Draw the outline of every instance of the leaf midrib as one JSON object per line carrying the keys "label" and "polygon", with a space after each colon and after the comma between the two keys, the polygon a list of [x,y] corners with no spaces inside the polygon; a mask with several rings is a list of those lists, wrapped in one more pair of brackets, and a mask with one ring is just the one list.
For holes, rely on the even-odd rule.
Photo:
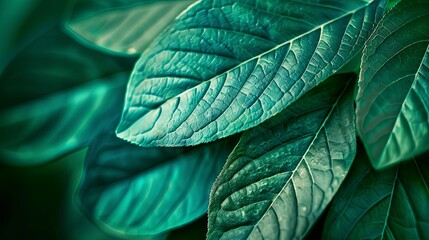
{"label": "leaf midrib", "polygon": [[[292,171],[291,176],[287,181],[279,192],[268,207],[266,211],[263,213],[258,221],[253,227],[248,236],[247,239],[249,239],[249,237],[255,229],[260,223],[269,210],[277,200],[281,194],[293,179],[295,173],[304,160],[310,149],[314,144],[315,140],[319,137],[320,132],[324,129],[327,122],[331,117],[332,114],[337,107],[339,102],[343,97],[344,93],[347,92],[348,87],[349,83],[347,83],[344,88],[340,95],[339,95],[325,118],[323,122],[315,134],[312,140],[309,144],[303,156],[296,165],[295,169]],[[310,175],[312,175],[310,169],[308,169],[310,173]],[[308,165],[307,161],[306,164]],[[296,232],[293,233],[296,234]]]}
{"label": "leaf midrib", "polygon": [[[404,109],[405,104],[407,101],[412,90],[415,89],[417,82],[420,82],[416,78],[418,73],[421,68],[426,57],[426,53],[428,53],[429,51],[429,44],[426,50],[423,55],[423,57],[418,68],[417,69],[415,74],[413,74],[414,78],[413,82],[407,92],[404,99],[401,104],[401,106],[398,113],[395,117],[395,121],[392,127],[392,129],[385,144],[382,152],[380,156],[380,160],[385,158],[386,150],[387,150],[386,146],[388,146],[391,141],[395,131],[397,128],[397,124],[400,118],[399,116],[405,112]],[[429,42],[429,40],[426,41]]]}
{"label": "leaf midrib", "polygon": [[[222,75],[226,74],[250,62],[261,58],[261,57],[270,53],[295,41],[320,29],[323,29],[327,25],[331,24],[344,18],[348,16],[352,15],[361,10],[364,9],[374,2],[372,1],[368,2],[361,7],[354,10],[348,12],[338,17],[328,21],[308,31],[289,40],[276,46],[276,47],[272,48],[253,57],[221,73],[217,74],[217,75],[194,86],[173,97],[167,99],[161,104],[157,107],[150,110],[151,111],[159,108],[166,103],[172,101],[177,98],[181,98],[181,96],[185,95],[197,88],[198,88],[203,84],[208,84],[208,82],[214,81],[218,77]],[[320,38],[318,42],[320,44]]]}
{"label": "leaf midrib", "polygon": [[382,231],[380,240],[381,239],[383,239],[384,234],[386,230],[386,227],[388,227],[388,220],[390,213],[391,208],[393,199],[393,196],[395,192],[396,184],[399,179],[398,178],[398,174],[400,166],[398,166],[396,170],[396,174],[395,175],[393,184],[392,189],[390,194],[390,198],[388,208],[386,214],[385,220],[384,221],[384,225]]}

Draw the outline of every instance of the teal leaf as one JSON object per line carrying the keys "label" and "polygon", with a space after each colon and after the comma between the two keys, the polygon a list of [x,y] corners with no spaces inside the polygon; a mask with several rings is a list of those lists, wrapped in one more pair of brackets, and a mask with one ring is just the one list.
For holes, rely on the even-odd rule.
{"label": "teal leaf", "polygon": [[164,32],[142,56],[136,65],[128,86],[123,116],[117,131],[118,136],[131,142],[144,146],[188,146],[213,141],[256,126],[284,109],[309,90],[337,71],[354,56],[359,52],[373,25],[382,16],[384,1],[337,0],[315,1],[239,0],[209,0],[198,2],[180,16],[168,31]]}
{"label": "teal leaf", "polygon": [[402,1],[383,18],[366,44],[363,55],[357,100],[357,122],[358,130],[374,167],[378,169],[409,159],[429,150],[429,99],[429,10],[429,1]]}
{"label": "teal leaf", "polygon": [[66,24],[66,28],[71,35],[79,41],[87,45],[109,53],[114,53],[124,55],[137,55],[142,53],[152,41],[156,37],[185,9],[195,1],[191,0],[157,0],[153,1],[145,0],[125,0],[117,1],[90,0],[86,1],[78,1],[75,6],[73,13]]}
{"label": "teal leaf", "polygon": [[336,75],[308,93],[281,113],[255,128],[244,133],[238,144],[229,157],[226,164],[212,188],[209,210],[209,226],[208,239],[302,239],[306,234],[334,195],[348,171],[354,158],[356,150],[355,123],[353,103],[353,89],[348,80],[356,77],[348,75]]}
{"label": "teal leaf", "polygon": [[428,229],[429,223],[429,167],[428,154],[420,159],[414,159],[381,171],[374,170],[365,154],[361,154],[354,162],[349,174],[335,197],[324,225],[324,239],[429,239],[429,233]]}
{"label": "teal leaf", "polygon": [[193,148],[143,148],[120,139],[114,134],[114,129],[119,119],[119,111],[115,122],[106,128],[89,148],[85,163],[83,175],[77,195],[78,206],[98,225],[111,232],[115,232],[130,237],[137,237],[158,234],[191,222],[206,213],[208,205],[210,189],[234,145],[226,141],[222,141]]}
{"label": "teal leaf", "polygon": [[21,51],[0,76],[0,158],[2,162],[12,165],[28,166],[46,163],[68,152],[84,146],[94,137],[106,114],[119,101],[124,98],[125,85],[127,81],[132,64],[128,59],[113,58],[85,48],[76,43],[60,32],[58,28],[53,28]]}
{"label": "teal leaf", "polygon": [[[106,78],[95,80],[81,86],[46,97],[11,109],[0,113],[0,151],[1,161],[9,165],[24,166],[29,166],[43,164],[52,161],[64,154],[87,145],[100,129],[100,124],[115,105],[118,100],[122,100],[125,89],[125,84],[130,72],[124,72]],[[115,109],[120,112],[120,107]]]}

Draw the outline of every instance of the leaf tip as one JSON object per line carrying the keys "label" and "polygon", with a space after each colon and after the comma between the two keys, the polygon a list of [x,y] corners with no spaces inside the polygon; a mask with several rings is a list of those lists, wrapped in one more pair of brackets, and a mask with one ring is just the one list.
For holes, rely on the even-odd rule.
{"label": "leaf tip", "polygon": [[130,132],[129,129],[128,125],[122,121],[120,121],[116,128],[115,133],[118,138],[125,140],[129,142],[133,142],[129,139],[130,134],[128,133]]}

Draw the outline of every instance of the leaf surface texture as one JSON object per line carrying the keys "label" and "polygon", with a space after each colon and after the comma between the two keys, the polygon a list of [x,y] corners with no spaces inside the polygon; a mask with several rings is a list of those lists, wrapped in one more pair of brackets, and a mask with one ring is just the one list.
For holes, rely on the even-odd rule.
{"label": "leaf surface texture", "polygon": [[350,76],[337,75],[308,93],[290,107],[261,125],[244,133],[237,146],[229,157],[226,164],[212,189],[209,211],[209,226],[208,239],[300,239],[304,237],[336,192],[349,169],[356,151],[352,88],[347,87]]}
{"label": "leaf surface texture", "polygon": [[161,35],[146,51],[136,65],[128,86],[126,100],[122,119],[117,131],[118,136],[131,142],[144,146],[174,146],[193,145],[216,140],[253,127],[273,116],[288,106],[309,90],[334,73],[360,51],[374,24],[381,16],[385,1],[309,1],[209,0],[196,3],[179,17],[170,28]]}
{"label": "leaf surface texture", "polygon": [[429,99],[429,10],[429,1],[425,0],[420,1],[402,1],[382,19],[375,31],[368,41],[364,50],[363,55],[357,102],[358,130],[374,167],[382,168],[401,161],[410,159],[415,156],[429,150]]}
{"label": "leaf surface texture", "polygon": [[428,239],[429,213],[429,174],[428,155],[415,159],[381,171],[374,170],[365,154],[361,154],[355,161],[349,174],[338,193],[335,197],[325,223],[324,234],[324,239]]}
{"label": "leaf surface texture", "polygon": [[211,187],[233,147],[230,142],[222,141],[193,148],[143,148],[115,137],[114,128],[120,118],[118,113],[118,118],[91,144],[85,162],[84,172],[77,195],[80,208],[94,221],[99,225],[112,231],[119,232],[129,237],[138,237],[158,234],[191,222],[206,213],[209,199],[209,192]]}

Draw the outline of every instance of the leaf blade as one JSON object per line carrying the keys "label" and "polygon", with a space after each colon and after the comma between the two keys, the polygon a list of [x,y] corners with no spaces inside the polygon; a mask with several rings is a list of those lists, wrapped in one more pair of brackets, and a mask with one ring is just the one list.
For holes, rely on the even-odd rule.
{"label": "leaf blade", "polygon": [[[87,145],[100,129],[100,124],[109,112],[116,106],[116,102],[122,99],[125,84],[130,72],[123,72],[101,80],[92,82],[71,90],[66,91],[5,111],[0,114],[0,128],[2,133],[0,154],[3,163],[16,166],[32,166],[47,163],[55,159],[64,154]],[[121,110],[117,107],[117,111]]]}
{"label": "leaf blade", "polygon": [[59,28],[55,27],[43,34],[19,53],[16,57],[5,69],[0,76],[0,147],[1,161],[9,165],[26,166],[42,164],[49,162],[68,152],[84,146],[95,136],[101,122],[110,108],[114,107],[117,101],[123,97],[123,92],[132,65],[130,59],[120,58],[115,58],[89,50],[77,44],[62,33]]}
{"label": "leaf blade", "polygon": [[429,16],[423,9],[427,8],[428,1],[403,1],[390,11],[381,21],[374,33],[369,40],[364,50],[357,101],[358,129],[374,168],[382,168],[409,159],[428,150],[429,148],[422,143],[429,141],[429,120],[427,116],[429,112],[428,98],[429,86],[427,79],[429,75],[428,67],[429,61],[429,36],[425,28],[429,22]]}
{"label": "leaf blade", "polygon": [[[329,76],[358,52],[371,27],[363,22],[373,23],[378,20],[384,1],[379,2],[343,1],[335,2],[339,7],[323,2],[319,5],[301,2],[287,2],[279,4],[279,8],[271,8],[269,3],[260,1],[242,1],[231,3],[227,1],[209,1],[196,4],[181,16],[170,29],[162,35],[142,57],[136,66],[127,91],[127,98],[121,122],[117,130],[117,136],[137,144],[148,146],[171,146],[194,145],[215,140],[247,129],[256,125],[276,114],[293,102],[303,94]],[[229,24],[239,21],[233,17],[242,14],[247,24]],[[159,82],[160,86],[169,88],[168,92],[153,86],[153,82]],[[288,8],[297,9],[301,7],[301,12],[288,13]],[[144,121],[155,122],[152,126],[144,125]],[[315,12],[303,16],[306,10]],[[204,15],[208,9],[212,9],[208,15]],[[311,20],[313,25],[304,22]],[[209,21],[213,18],[223,20]],[[358,36],[350,40],[349,36]],[[324,9],[325,16],[319,8]],[[286,31],[285,26],[292,28]],[[355,30],[354,26],[362,27]],[[265,24],[270,31],[265,30]],[[183,41],[178,42],[179,36]]]}
{"label": "leaf blade", "polygon": [[224,161],[232,148],[230,143],[225,141],[193,148],[142,148],[124,141],[116,137],[112,128],[118,121],[114,121],[91,145],[85,161],[84,174],[81,181],[77,197],[78,204],[81,210],[98,225],[110,231],[118,232],[128,237],[137,237],[149,235],[156,235],[188,223],[203,215],[207,210],[210,188],[223,165]]}
{"label": "leaf blade", "polygon": [[349,127],[354,124],[351,90],[347,88],[346,79],[334,76],[333,80],[311,91],[288,109],[259,126],[244,133],[239,143],[228,159],[225,166],[213,187],[209,209],[209,228],[208,239],[251,239],[255,238],[282,239],[303,238],[306,233],[330,200],[347,172],[355,153],[354,128]]}
{"label": "leaf blade", "polygon": [[325,239],[353,239],[358,238],[383,239],[387,238],[392,239],[410,238],[423,239],[428,237],[425,225],[429,222],[426,212],[429,208],[428,201],[429,197],[427,156],[409,161],[381,171],[374,171],[366,155],[361,154],[356,160],[349,175],[334,200],[325,223],[323,235]]}

